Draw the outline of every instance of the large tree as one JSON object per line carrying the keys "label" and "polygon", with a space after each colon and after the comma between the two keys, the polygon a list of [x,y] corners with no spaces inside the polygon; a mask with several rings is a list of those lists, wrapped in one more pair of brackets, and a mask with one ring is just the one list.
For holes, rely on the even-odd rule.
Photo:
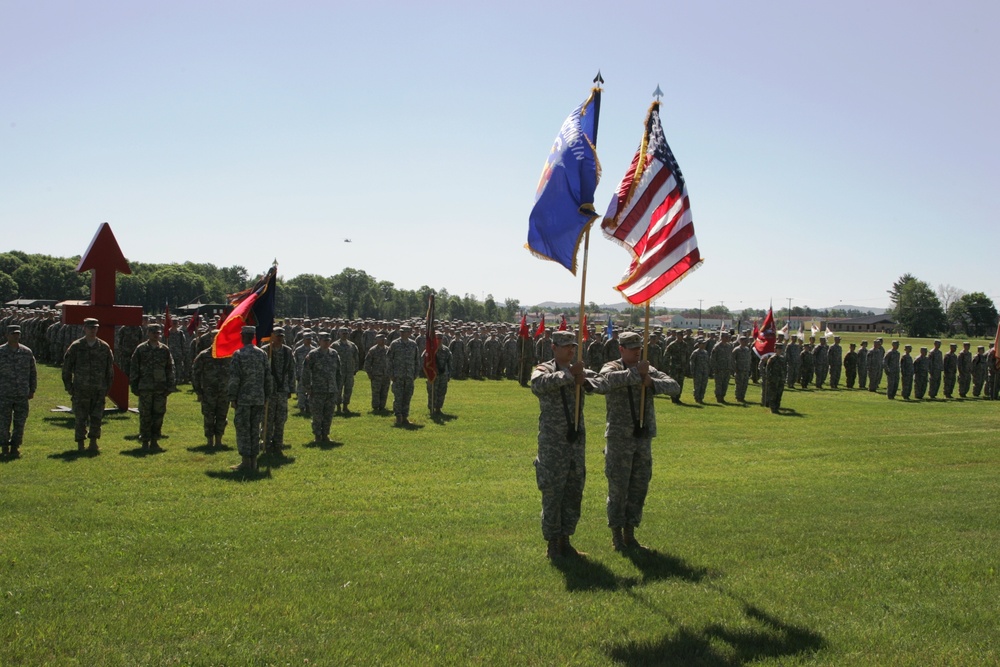
{"label": "large tree", "polygon": [[929,284],[907,273],[895,284],[890,292],[894,305],[891,314],[909,336],[919,337],[933,335],[945,330],[947,324],[946,315],[936,294]]}
{"label": "large tree", "polygon": [[993,301],[985,294],[980,291],[963,295],[954,302],[949,310],[949,322],[960,324],[962,331],[972,336],[987,336],[994,333],[997,325],[998,311]]}

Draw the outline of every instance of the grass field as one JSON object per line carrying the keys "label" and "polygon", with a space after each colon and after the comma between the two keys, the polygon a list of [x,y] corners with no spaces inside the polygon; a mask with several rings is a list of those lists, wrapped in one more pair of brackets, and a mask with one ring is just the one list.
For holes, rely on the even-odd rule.
{"label": "grass field", "polygon": [[977,400],[908,403],[861,391],[785,391],[786,414],[773,415],[757,405],[693,406],[688,380],[683,407],[657,400],[660,435],[654,442],[655,471],[640,538],[657,550],[646,557],[613,553],[604,515],[603,400],[596,396],[587,405],[589,479],[575,545],[591,554],[584,561],[552,564],[545,560],[533,468],[538,401],[514,382],[452,382],[442,421],[426,417],[423,381],[418,381],[410,430],[391,428],[392,417],[369,414],[367,381],[360,374],[352,407],[362,415],[335,418],[331,446],[312,446],[308,420],[291,416],[286,435],[288,458],[249,478],[230,474],[228,465],[238,462],[231,427],[222,453],[204,450],[198,407],[187,385],[170,399],[161,454],[143,455],[137,442],[138,416],[118,413],[107,421],[100,456],[76,456],[71,417],[48,409],[66,401],[56,368],[40,367],[40,387],[33,404],[21,460],[0,463],[0,665],[368,665],[372,664],[689,665],[1000,665],[1000,517],[1000,403]]}

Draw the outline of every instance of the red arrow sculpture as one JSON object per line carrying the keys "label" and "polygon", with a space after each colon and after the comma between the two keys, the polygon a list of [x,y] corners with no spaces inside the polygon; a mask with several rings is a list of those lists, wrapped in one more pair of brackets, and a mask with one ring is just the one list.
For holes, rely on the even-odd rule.
{"label": "red arrow sculpture", "polygon": [[[116,273],[131,274],[131,270],[108,223],[100,224],[97,232],[76,268],[79,273],[90,270],[92,274],[90,303],[68,303],[63,306],[62,319],[63,324],[82,324],[85,318],[94,317],[100,321],[99,335],[114,351],[115,325],[138,326],[142,324],[142,306],[115,305],[116,289]],[[128,409],[129,391],[128,378],[116,363],[113,383],[107,395],[122,412]]]}

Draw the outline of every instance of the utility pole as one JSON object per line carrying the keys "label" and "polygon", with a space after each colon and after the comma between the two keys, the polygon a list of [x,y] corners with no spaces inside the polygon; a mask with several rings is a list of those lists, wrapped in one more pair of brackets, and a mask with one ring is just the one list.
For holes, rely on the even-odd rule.
{"label": "utility pole", "polygon": [[703,299],[699,299],[698,320],[698,325],[699,329],[701,328],[702,324],[702,305]]}

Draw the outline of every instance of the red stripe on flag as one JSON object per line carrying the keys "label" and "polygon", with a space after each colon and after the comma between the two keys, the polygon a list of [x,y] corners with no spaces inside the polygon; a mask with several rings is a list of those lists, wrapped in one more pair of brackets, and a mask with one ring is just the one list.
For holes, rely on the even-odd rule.
{"label": "red stripe on flag", "polygon": [[617,288],[629,302],[635,305],[641,304],[651,299],[681,278],[688,272],[694,269],[701,261],[699,250],[695,248],[659,276],[649,285],[634,294],[628,294],[628,287],[636,281],[621,284]]}

